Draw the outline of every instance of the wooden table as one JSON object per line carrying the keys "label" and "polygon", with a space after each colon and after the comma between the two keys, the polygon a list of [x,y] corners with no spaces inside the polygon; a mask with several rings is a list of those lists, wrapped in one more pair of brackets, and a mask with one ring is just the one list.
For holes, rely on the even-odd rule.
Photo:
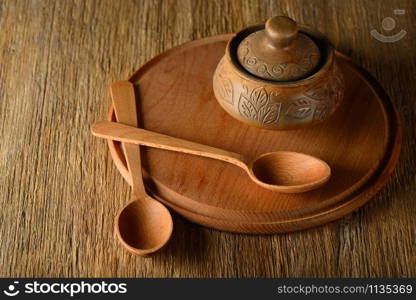
{"label": "wooden table", "polygon": [[[298,277],[361,276],[377,277],[388,276],[416,276],[416,155],[416,108],[415,5],[413,0],[401,1],[212,1],[204,0],[162,1],[141,0],[131,1],[94,0],[66,1],[25,1],[3,0],[0,6],[0,276],[95,276],[172,277]],[[327,35],[339,50],[350,56],[378,79],[401,112],[404,134],[401,160],[389,183],[369,204],[343,219],[314,229],[288,234],[268,236],[255,236],[226,233],[200,227],[175,216],[175,229],[172,241],[165,250],[152,259],[135,258],[121,248],[113,233],[113,218],[129,197],[131,189],[123,180],[113,164],[105,142],[90,136],[89,128],[93,121],[105,118],[110,103],[109,84],[115,80],[124,79],[142,64],[160,52],[190,40],[235,31],[249,25],[265,21],[268,16],[286,14],[301,22],[311,25]],[[383,43],[370,36],[372,28],[388,36],[406,29],[407,35],[395,43]],[[396,28],[389,32],[382,29],[382,21],[386,16],[396,19]],[[404,9],[404,14],[394,14],[394,9]]]}

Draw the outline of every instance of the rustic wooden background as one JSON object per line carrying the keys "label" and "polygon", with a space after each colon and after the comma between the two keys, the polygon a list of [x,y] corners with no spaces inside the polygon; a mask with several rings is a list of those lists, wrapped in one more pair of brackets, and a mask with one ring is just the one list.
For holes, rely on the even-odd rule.
{"label": "rustic wooden background", "polygon": [[[81,0],[77,1],[17,0],[0,0],[0,276],[96,276],[175,277],[261,277],[299,276],[303,277],[356,276],[416,276],[416,146],[416,85],[415,0],[360,1],[225,1]],[[404,139],[400,163],[388,184],[369,204],[343,219],[314,229],[288,234],[268,236],[255,236],[224,233],[194,225],[176,216],[174,236],[168,247],[151,260],[131,256],[120,247],[113,234],[113,217],[129,197],[130,189],[113,165],[105,142],[90,136],[89,125],[106,116],[110,101],[108,87],[111,82],[125,78],[153,56],[169,48],[194,39],[236,31],[246,26],[264,21],[271,15],[286,14],[325,33],[338,49],[350,56],[379,80],[401,112],[404,131]],[[381,43],[370,36],[371,28],[390,35],[404,29],[408,33],[402,40],[391,44]],[[398,22],[396,28],[390,32],[383,31],[381,21],[390,15]],[[394,15],[393,9],[405,9],[405,15]]]}

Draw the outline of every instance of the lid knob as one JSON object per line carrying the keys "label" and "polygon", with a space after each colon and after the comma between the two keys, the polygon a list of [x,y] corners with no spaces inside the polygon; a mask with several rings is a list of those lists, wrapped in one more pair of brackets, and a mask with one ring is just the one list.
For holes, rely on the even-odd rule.
{"label": "lid knob", "polygon": [[267,20],[264,28],[254,32],[245,37],[238,46],[237,53],[237,58],[244,69],[251,74],[264,79],[284,82],[302,79],[310,75],[317,70],[321,57],[320,51],[314,40],[300,29],[295,21],[288,17],[284,16],[276,16]]}
{"label": "lid knob", "polygon": [[289,47],[296,38],[298,31],[298,27],[296,22],[289,18],[284,16],[276,16],[268,19],[265,25],[265,32],[269,43],[271,47],[278,48],[285,48]]}

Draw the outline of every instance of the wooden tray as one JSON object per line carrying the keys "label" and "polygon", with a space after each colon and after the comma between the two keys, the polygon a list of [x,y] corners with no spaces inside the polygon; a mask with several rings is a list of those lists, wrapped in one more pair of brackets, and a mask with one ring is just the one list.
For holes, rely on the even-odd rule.
{"label": "wooden tray", "polygon": [[[258,186],[240,169],[224,162],[179,153],[147,148],[142,151],[144,168],[147,175],[147,186],[154,196],[186,218],[200,224],[218,229],[249,233],[276,233],[302,229],[318,225],[341,217],[365,203],[383,186],[398,160],[401,136],[398,116],[393,104],[372,77],[338,52],[337,59],[345,77],[347,89],[343,104],[329,120],[307,129],[292,131],[269,131],[249,126],[237,121],[224,112],[215,100],[212,89],[212,76],[218,62],[224,53],[226,42],[232,35],[221,35],[190,42],[170,50],[154,58],[138,70],[130,79],[136,86],[142,127],[161,133],[241,153],[253,157],[266,152],[284,150],[304,152],[318,157],[329,163],[333,172],[331,179],[325,186],[317,190],[300,194],[284,194],[268,191]],[[119,142],[108,142],[114,162],[126,180],[130,181]],[[112,108],[108,119],[115,120]]]}

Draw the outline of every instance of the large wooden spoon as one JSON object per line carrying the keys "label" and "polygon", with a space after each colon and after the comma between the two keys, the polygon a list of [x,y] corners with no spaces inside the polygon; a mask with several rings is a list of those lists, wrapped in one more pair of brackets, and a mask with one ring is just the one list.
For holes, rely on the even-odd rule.
{"label": "large wooden spoon", "polygon": [[240,154],[192,142],[156,133],[146,130],[136,128],[108,121],[98,121],[91,128],[93,134],[98,137],[116,140],[126,143],[132,143],[152,147],[197,155],[225,161],[233,164],[245,170],[253,181],[263,187],[270,190],[287,193],[296,193],[303,192],[318,188],[324,184],[329,180],[331,173],[330,167],[323,161],[315,157],[305,154],[296,152],[280,151],[268,153],[259,156],[252,161]]}
{"label": "large wooden spoon", "polygon": [[[119,213],[116,218],[115,225],[115,231],[122,245],[130,252],[136,255],[144,256],[155,252],[160,249],[167,243],[171,236],[173,227],[172,217],[169,211],[164,205],[150,197],[146,192],[143,182],[140,155],[140,149],[137,145],[124,143],[123,146],[128,167],[132,180],[132,198],[128,203]],[[128,125],[136,127],[138,126],[134,86],[128,81],[120,81],[111,85],[111,94],[118,122]]]}

